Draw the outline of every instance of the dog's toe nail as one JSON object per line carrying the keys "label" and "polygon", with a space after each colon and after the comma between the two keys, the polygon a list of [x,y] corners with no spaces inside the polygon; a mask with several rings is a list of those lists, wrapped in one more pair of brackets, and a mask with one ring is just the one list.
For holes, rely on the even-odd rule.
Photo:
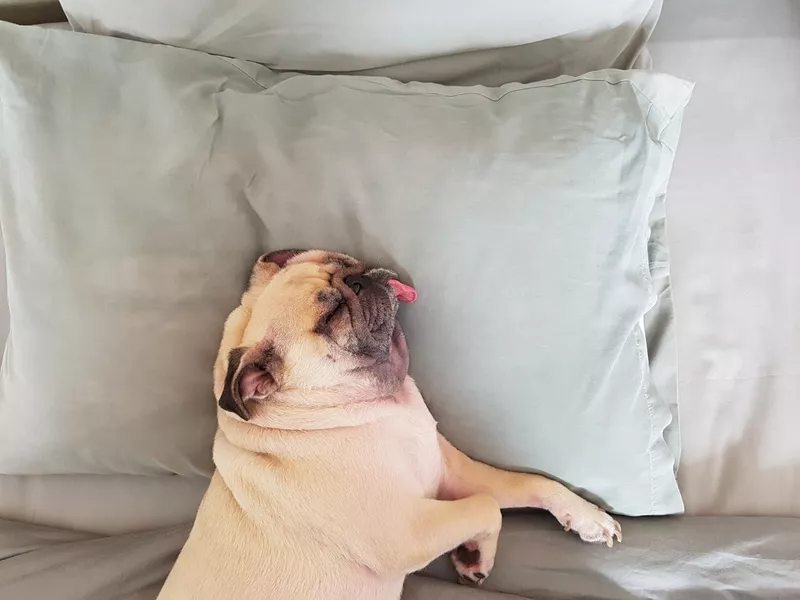
{"label": "dog's toe nail", "polygon": [[476,585],[481,585],[488,575],[480,572],[475,573],[467,574],[459,574],[458,582],[463,585],[475,586]]}

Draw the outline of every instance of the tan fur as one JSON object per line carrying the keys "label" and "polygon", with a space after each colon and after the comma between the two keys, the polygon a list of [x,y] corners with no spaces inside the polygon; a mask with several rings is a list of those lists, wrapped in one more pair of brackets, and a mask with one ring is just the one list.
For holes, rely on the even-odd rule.
{"label": "tan fur", "polygon": [[493,566],[503,507],[532,507],[548,509],[566,529],[576,531],[585,541],[611,543],[621,537],[619,525],[605,513],[547,477],[501,471],[467,458],[437,433],[436,425],[412,379],[408,377],[390,394],[376,392],[378,384],[353,372],[349,359],[313,330],[319,317],[317,292],[341,285],[342,260],[347,259],[350,270],[364,270],[352,258],[321,252],[308,252],[291,259],[286,267],[259,260],[240,304],[227,319],[214,372],[214,391],[218,400],[224,392],[230,350],[245,347],[245,357],[269,343],[281,358],[277,392],[247,405],[252,417],[246,421],[221,408],[213,455],[217,469],[198,512],[192,532],[158,599],[163,600],[368,600],[398,600],[405,577],[448,551],[464,582],[481,583]]}

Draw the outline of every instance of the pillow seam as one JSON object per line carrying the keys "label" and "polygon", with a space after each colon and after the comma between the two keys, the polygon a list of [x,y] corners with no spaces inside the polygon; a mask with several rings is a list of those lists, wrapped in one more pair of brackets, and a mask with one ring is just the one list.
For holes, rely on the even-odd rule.
{"label": "pillow seam", "polygon": [[[644,120],[646,125],[650,112],[655,107],[665,118],[665,122],[658,131],[655,137],[650,136],[652,141],[669,152],[670,156],[669,167],[666,174],[653,191],[654,201],[658,200],[659,196],[663,196],[666,203],[666,188],[669,181],[675,154],[675,149],[663,139],[663,135],[676,116],[680,113],[685,104],[669,114],[660,107],[635,85],[630,84],[645,98],[651,103]],[[656,478],[654,460],[654,443],[659,436],[666,443],[663,430],[660,435],[656,437],[654,408],[651,396],[649,392],[650,383],[648,379],[645,379],[642,391],[646,401],[650,424],[650,441],[648,452],[648,458],[650,466],[651,498],[651,513],[655,513],[656,505]],[[636,341],[638,350],[642,359],[642,367],[648,376],[652,375],[649,363],[649,352],[647,336],[642,324],[637,322]],[[647,269],[647,277],[652,289],[653,265],[650,261],[647,251],[642,265]],[[646,356],[643,358],[639,330],[643,339]],[[648,244],[652,235],[652,230],[647,237]],[[674,461],[675,456],[670,452]],[[660,161],[664,160],[663,156]],[[660,189],[661,193],[657,193]]]}
{"label": "pillow seam", "polygon": [[[456,98],[464,96],[479,96],[491,102],[498,102],[510,94],[541,88],[547,89],[582,81],[597,83],[605,83],[612,86],[628,84],[649,103],[651,107],[656,108],[669,123],[674,116],[669,114],[635,83],[633,79],[627,78],[614,81],[608,78],[593,78],[585,76],[571,77],[566,80],[554,80],[550,83],[544,82],[536,82],[524,84],[517,88],[506,91],[496,98],[484,94],[477,91],[464,91],[450,94],[434,91],[413,91],[408,95],[427,96],[435,96],[447,98]],[[324,75],[309,75],[301,74],[297,77],[319,77],[354,78],[383,88],[395,92],[402,92],[396,87],[380,80],[389,78],[351,75],[328,74]],[[232,62],[225,61],[229,64],[246,75],[266,91],[277,94],[276,88],[295,77],[290,77],[267,87],[260,83]],[[413,83],[396,82],[408,89],[415,84]],[[451,87],[440,84],[436,84],[440,87]],[[343,87],[350,87],[339,83]],[[222,57],[217,56],[221,61]]]}

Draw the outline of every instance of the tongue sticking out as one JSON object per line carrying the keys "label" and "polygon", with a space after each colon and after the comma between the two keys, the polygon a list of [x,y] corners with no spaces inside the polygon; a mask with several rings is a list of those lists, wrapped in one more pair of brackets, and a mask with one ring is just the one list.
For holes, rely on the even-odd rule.
{"label": "tongue sticking out", "polygon": [[414,288],[399,281],[391,278],[387,283],[388,286],[392,288],[395,293],[397,298],[400,302],[413,303],[417,298],[417,293]]}

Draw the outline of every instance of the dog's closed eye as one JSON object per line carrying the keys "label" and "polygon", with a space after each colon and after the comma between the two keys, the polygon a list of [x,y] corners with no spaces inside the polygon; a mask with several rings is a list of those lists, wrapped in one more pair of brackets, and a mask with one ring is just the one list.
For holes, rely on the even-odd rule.
{"label": "dog's closed eye", "polygon": [[331,322],[338,312],[345,307],[345,303],[342,299],[340,302],[335,305],[329,310],[324,314],[319,323],[324,326],[329,326]]}

